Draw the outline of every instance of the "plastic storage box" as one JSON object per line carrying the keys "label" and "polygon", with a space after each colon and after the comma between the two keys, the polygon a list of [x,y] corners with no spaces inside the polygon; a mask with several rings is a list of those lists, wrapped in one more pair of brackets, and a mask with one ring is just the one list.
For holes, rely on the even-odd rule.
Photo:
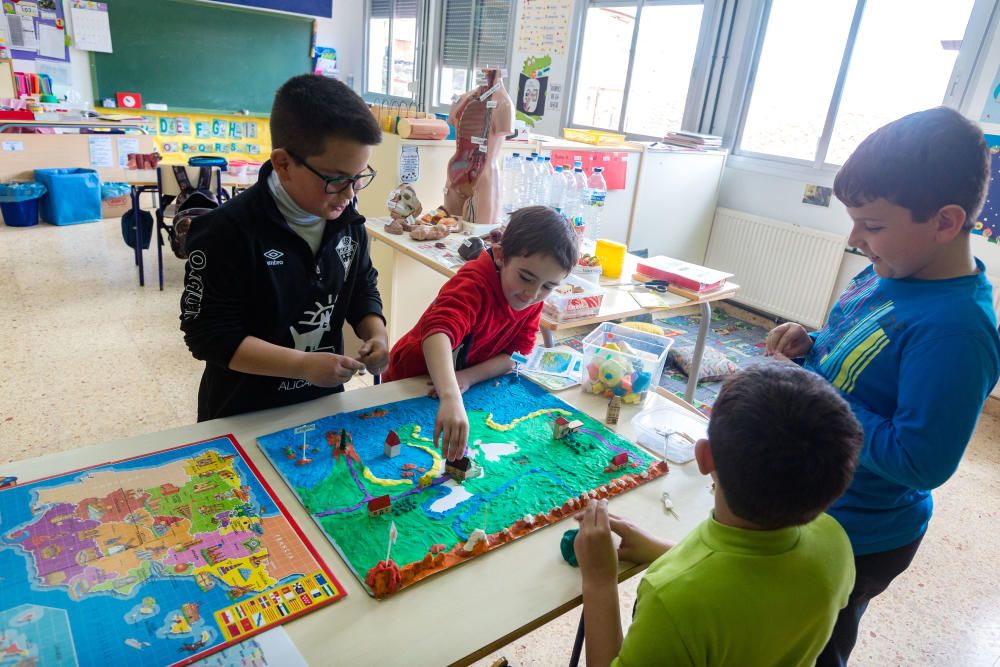
{"label": "plastic storage box", "polygon": [[625,404],[638,404],[644,399],[648,390],[657,386],[661,377],[672,339],[667,337],[640,331],[612,323],[602,323],[583,340],[584,368],[582,374],[582,384],[585,391],[607,397],[619,396]]}
{"label": "plastic storage box", "polygon": [[549,319],[561,322],[596,316],[599,312],[605,295],[604,289],[599,286],[576,275],[570,274],[561,285],[554,290],[545,300],[543,308],[543,315]]}
{"label": "plastic storage box", "polygon": [[47,222],[56,225],[67,225],[101,220],[102,216],[100,178],[94,169],[35,169],[35,179],[46,186],[47,192],[41,201],[41,218]]}

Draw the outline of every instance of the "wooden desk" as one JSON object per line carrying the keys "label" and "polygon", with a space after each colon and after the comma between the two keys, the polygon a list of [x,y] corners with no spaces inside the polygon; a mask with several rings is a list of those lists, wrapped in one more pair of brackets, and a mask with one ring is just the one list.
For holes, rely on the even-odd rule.
{"label": "wooden desk", "polygon": [[[419,665],[468,664],[580,604],[580,572],[564,563],[558,546],[563,533],[574,526],[571,519],[538,531],[439,576],[435,576],[382,602],[369,597],[255,444],[255,437],[340,412],[361,409],[425,394],[423,377],[352,391],[298,405],[196,424],[3,466],[2,475],[17,475],[22,482],[230,433],[234,434],[269,484],[345,588],[349,597],[283,626],[310,665]],[[713,502],[709,490],[710,482],[690,463],[672,466],[669,475],[611,499],[611,508],[647,529],[674,541],[682,538],[707,516]],[[606,401],[574,389],[559,396],[602,420],[606,410]],[[631,419],[639,407],[623,406],[618,432],[626,438],[632,438]],[[690,420],[687,410],[650,392],[646,405],[671,406]],[[665,512],[661,501],[661,492],[669,490],[679,519]],[[642,566],[628,565],[621,570],[620,580],[641,572]]]}
{"label": "wooden desk", "polygon": [[[156,150],[154,138],[146,133],[143,128],[135,124],[100,121],[0,121],[0,138],[3,142],[17,146],[23,150],[3,150],[0,154],[0,181],[17,180],[34,180],[34,169],[49,168],[89,168],[91,164],[89,145],[89,138],[104,137],[112,140],[114,148],[113,155],[118,156],[118,139],[138,140],[138,152],[150,153]],[[95,168],[103,182],[125,181],[125,169],[115,166]],[[39,134],[4,134],[2,130],[11,128],[46,128],[71,131],[69,133]],[[128,136],[115,134],[78,134],[79,129],[121,130],[132,133]],[[116,156],[115,165],[119,163]]]}
{"label": "wooden desk", "polygon": [[[397,319],[408,324],[404,331],[409,329],[433,298],[444,281],[422,284],[414,279],[412,267],[407,266],[407,260],[412,260],[435,271],[446,279],[454,275],[465,262],[458,256],[457,249],[466,237],[454,234],[442,240],[446,247],[443,251],[436,248],[433,241],[416,242],[407,235],[394,235],[383,231],[388,218],[378,218],[367,221],[366,226],[369,235],[375,243],[382,243],[392,249],[396,255],[386,272],[386,257],[382,256],[382,266],[377,266],[381,276],[385,273],[390,283],[386,309],[391,327]],[[627,254],[621,278],[612,280],[602,278],[601,285],[607,290],[600,311],[596,316],[560,322],[543,317],[540,325],[544,343],[548,348],[554,345],[554,332],[642,315],[682,309],[696,306],[700,309],[701,319],[685,399],[689,402],[693,401],[705,344],[711,321],[711,303],[730,298],[738,292],[740,286],[730,283],[725,290],[694,299],[678,298],[677,302],[663,308],[644,308],[639,306],[627,290],[621,289],[621,285],[630,283],[640,258],[631,254]],[[421,302],[413,292],[415,282],[418,289],[423,289],[427,298]],[[394,330],[390,336],[390,343],[394,343],[400,335]],[[405,304],[409,312],[404,313],[399,303]],[[373,245],[373,262],[378,255]],[[386,283],[380,281],[384,293]],[[403,263],[398,261],[399,257],[406,258]]]}

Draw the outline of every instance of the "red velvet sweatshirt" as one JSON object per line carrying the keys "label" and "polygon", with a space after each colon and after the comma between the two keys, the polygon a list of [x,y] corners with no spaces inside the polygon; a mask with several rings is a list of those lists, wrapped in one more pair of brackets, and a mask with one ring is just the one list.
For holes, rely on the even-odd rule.
{"label": "red velvet sweatshirt", "polygon": [[391,350],[389,367],[383,378],[389,381],[424,375],[428,372],[422,349],[423,340],[434,334],[443,332],[450,339],[456,370],[474,366],[501,354],[510,354],[516,351],[527,355],[534,346],[543,305],[539,303],[520,311],[511,308],[502,291],[499,272],[495,265],[492,254],[489,250],[463,266],[454,277],[448,280],[413,329],[403,336]]}

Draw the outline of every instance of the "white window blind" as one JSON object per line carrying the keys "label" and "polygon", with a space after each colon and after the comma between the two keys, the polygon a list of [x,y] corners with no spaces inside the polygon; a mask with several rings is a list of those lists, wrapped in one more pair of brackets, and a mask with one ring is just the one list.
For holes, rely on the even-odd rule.
{"label": "white window blind", "polygon": [[505,69],[509,66],[509,55],[511,36],[511,24],[515,0],[445,0],[443,7],[443,18],[441,24],[440,48],[437,63],[437,76],[436,109],[445,110],[453,98],[469,89],[474,85],[476,71],[487,66],[494,68]]}

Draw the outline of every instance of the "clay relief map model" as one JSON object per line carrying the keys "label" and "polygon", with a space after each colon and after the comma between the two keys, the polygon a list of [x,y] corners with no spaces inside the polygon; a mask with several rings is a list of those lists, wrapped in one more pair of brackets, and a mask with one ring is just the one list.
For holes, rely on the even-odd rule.
{"label": "clay relief map model", "polygon": [[258,438],[258,444],[371,595],[382,599],[432,574],[461,563],[579,511],[585,498],[615,495],[666,473],[666,465],[568,404],[526,381],[511,376],[473,386],[464,396],[471,426],[467,457],[453,462],[444,461],[431,440],[438,401],[428,398],[416,398],[360,411],[340,414]]}
{"label": "clay relief map model", "polygon": [[98,466],[0,490],[0,665],[171,665],[196,659],[343,597],[343,589],[324,566],[231,435]]}

